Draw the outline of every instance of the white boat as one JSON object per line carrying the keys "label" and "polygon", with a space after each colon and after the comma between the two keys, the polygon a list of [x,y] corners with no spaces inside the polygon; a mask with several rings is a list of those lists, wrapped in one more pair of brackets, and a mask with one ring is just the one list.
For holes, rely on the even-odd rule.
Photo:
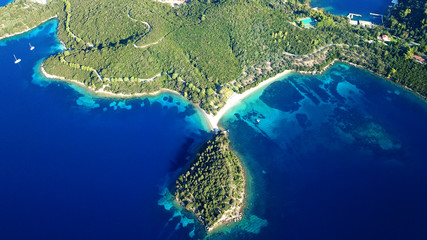
{"label": "white boat", "polygon": [[16,64],[22,61],[20,60],[22,59],[17,59],[15,55],[13,55],[15,59],[15,62],[14,63]]}
{"label": "white boat", "polygon": [[30,49],[31,51],[35,49],[36,48],[29,43]]}

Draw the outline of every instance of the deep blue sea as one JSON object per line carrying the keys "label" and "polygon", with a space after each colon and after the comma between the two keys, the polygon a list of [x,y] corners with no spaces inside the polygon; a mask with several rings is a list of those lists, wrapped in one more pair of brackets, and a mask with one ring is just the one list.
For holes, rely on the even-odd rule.
{"label": "deep blue sea", "polygon": [[[188,214],[173,205],[173,198],[167,189],[198,147],[211,136],[202,114],[181,97],[169,94],[131,100],[99,98],[71,84],[44,79],[37,70],[42,59],[63,49],[56,37],[57,21],[51,21],[28,33],[0,42],[0,239],[201,239],[206,237],[202,226]],[[242,222],[221,228],[207,237],[213,239],[423,239],[427,234],[427,157],[426,143],[427,127],[427,103],[408,91],[362,70],[342,64],[336,64],[321,76],[289,75],[250,96],[228,113],[220,124],[229,131],[232,146],[240,156],[247,171],[248,183],[247,208]],[[21,64],[14,64],[13,54],[22,59]],[[29,48],[29,43],[36,47],[32,52]]]}
{"label": "deep blue sea", "polygon": [[309,4],[313,7],[318,7],[323,8],[333,14],[338,15],[342,15],[346,16],[350,13],[362,14],[362,19],[370,20],[370,13],[385,14],[389,6],[392,5],[391,0],[359,0],[355,1],[341,0],[312,0]]}
{"label": "deep blue sea", "polygon": [[[62,47],[56,38],[57,21],[51,21],[31,32],[5,41],[0,42],[0,239],[168,239],[186,239],[194,228],[194,224],[183,229],[180,222],[193,221],[175,212],[165,210],[162,191],[169,182],[168,178],[188,161],[187,157],[209,138],[208,128],[200,113],[181,97],[168,94],[164,94],[156,97],[128,100],[95,98],[88,93],[66,83],[50,81],[42,78],[38,71],[40,60],[55,52],[61,51]],[[15,65],[13,54],[22,59],[21,63]],[[32,52],[29,48],[29,43],[36,47]]]}

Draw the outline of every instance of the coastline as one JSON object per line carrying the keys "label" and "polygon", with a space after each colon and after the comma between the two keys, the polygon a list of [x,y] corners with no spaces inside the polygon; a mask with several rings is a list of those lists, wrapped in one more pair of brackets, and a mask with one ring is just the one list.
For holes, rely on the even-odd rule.
{"label": "coastline", "polygon": [[[228,210],[221,211],[217,212],[219,217],[216,221],[209,224],[206,222],[202,213],[192,206],[186,209],[186,201],[191,202],[187,197],[182,197],[176,194],[180,188],[178,188],[178,182],[174,189],[174,206],[181,210],[191,213],[192,217],[201,223],[208,234],[214,232],[222,227],[239,222],[243,219],[245,209],[247,208],[247,193],[248,189],[247,182],[247,169],[241,159],[228,143],[222,147],[231,153],[235,155],[237,163],[240,167],[241,171],[240,173],[243,183],[243,188],[240,188],[238,197],[234,195],[232,198],[234,201]],[[208,146],[209,141],[198,148],[197,152],[194,156],[193,160],[189,160],[185,166],[181,169],[180,173],[181,177],[185,172],[185,168],[192,172],[198,165],[194,165],[195,162],[199,161],[199,154],[204,153]],[[228,139],[228,132],[215,133],[215,136],[221,135]],[[186,177],[184,177],[180,184],[183,186],[187,184]],[[225,165],[229,165],[229,163],[224,163]],[[174,179],[178,179],[177,175]],[[233,182],[235,180],[228,180]],[[224,151],[219,151],[220,153]],[[237,187],[235,191],[237,191]]]}
{"label": "coastline", "polygon": [[261,82],[261,83],[254,87],[246,91],[241,94],[235,92],[226,102],[225,104],[218,112],[215,116],[211,114],[205,114],[207,118],[213,127],[219,129],[219,128],[218,124],[223,115],[239,103],[244,99],[255,92],[264,88],[268,85],[282,78],[292,72],[294,70],[286,70],[268,79]]}
{"label": "coastline", "polygon": [[[367,71],[385,80],[397,85],[398,86],[405,89],[419,97],[424,100],[427,101],[427,96],[425,96],[416,91],[415,91],[407,86],[401,84],[395,81],[394,81],[390,78],[378,73],[363,66],[355,64],[351,62],[347,61],[340,61],[346,64],[348,64],[354,67],[359,68],[363,70]],[[337,60],[335,61],[339,61],[341,60]]]}
{"label": "coastline", "polygon": [[3,36],[0,37],[0,41],[1,40],[12,37],[28,32],[32,30],[49,21],[58,17],[57,16],[56,14],[55,16],[53,16],[45,20],[44,20],[38,24],[30,28],[28,28],[22,31],[11,34],[7,34]]}
{"label": "coastline", "polygon": [[425,96],[416,91],[413,90],[413,89],[394,81],[390,78],[370,69],[361,65],[356,64],[349,61],[342,60],[338,59],[334,59],[333,61],[326,66],[320,71],[296,71],[296,73],[305,74],[315,75],[318,74],[322,74],[337,62],[339,62],[350,65],[357,68],[361,69],[370,73],[389,82],[407,90],[413,94],[414,94],[424,100],[427,101],[427,96]]}
{"label": "coastline", "polygon": [[[145,97],[148,96],[155,96],[159,95],[163,93],[167,93],[177,95],[184,98],[179,92],[172,90],[163,88],[157,91],[149,93],[126,94],[118,93],[120,94],[105,91],[101,90],[96,90],[76,80],[70,79],[66,79],[65,77],[53,75],[46,72],[42,63],[39,68],[43,76],[48,79],[67,82],[71,84],[74,84],[86,90],[97,97],[112,98],[128,99]],[[198,109],[201,114],[204,118],[205,122],[210,130],[213,130],[214,128],[209,120],[206,116],[207,116],[206,112],[197,105],[190,102],[194,107]]]}
{"label": "coastline", "polygon": [[[207,226],[200,217],[192,211],[185,209],[180,203],[179,198],[178,200],[175,196],[173,202],[175,208],[183,210],[188,212],[203,225],[208,233],[211,233],[216,230],[220,227],[226,225],[230,223],[236,223],[242,220],[246,206],[247,199],[247,181],[246,170],[243,166],[242,162],[239,157],[238,160],[242,167],[243,171],[245,189],[242,194],[237,207],[234,206],[228,210],[223,213],[220,219],[218,219],[215,223],[210,226]],[[191,161],[188,162],[191,163]]]}
{"label": "coastline", "polygon": [[[229,224],[227,223],[237,222],[241,221],[243,217],[243,214],[246,202],[246,195],[244,192],[239,202],[239,206],[237,207],[233,207],[230,209],[224,212],[221,218],[211,226],[207,228],[207,232],[211,232],[217,229],[219,226]],[[245,183],[246,185],[246,180]]]}
{"label": "coastline", "polygon": [[115,93],[109,92],[102,90],[95,90],[92,88],[84,84],[79,81],[70,79],[66,79],[65,77],[60,76],[52,75],[46,72],[46,71],[43,64],[41,64],[40,69],[40,70],[44,77],[54,80],[59,80],[75,84],[88,90],[93,94],[101,97],[114,98],[123,98],[125,99],[142,97],[147,96],[154,96],[158,95],[162,93],[171,93],[182,96],[179,92],[172,90],[163,88],[157,91],[150,93],[141,93],[131,94]]}

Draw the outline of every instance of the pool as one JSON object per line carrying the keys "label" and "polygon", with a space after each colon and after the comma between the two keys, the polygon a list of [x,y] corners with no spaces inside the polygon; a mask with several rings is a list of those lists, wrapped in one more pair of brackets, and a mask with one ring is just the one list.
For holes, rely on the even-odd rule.
{"label": "pool", "polygon": [[298,20],[301,21],[303,23],[305,28],[308,28],[315,27],[317,23],[317,21],[312,18],[308,17],[309,18],[303,18]]}

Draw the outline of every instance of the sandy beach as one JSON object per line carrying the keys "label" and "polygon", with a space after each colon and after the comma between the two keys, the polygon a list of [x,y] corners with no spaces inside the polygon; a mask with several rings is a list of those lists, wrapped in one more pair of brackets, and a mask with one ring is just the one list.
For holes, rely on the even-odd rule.
{"label": "sandy beach", "polygon": [[223,108],[221,108],[219,112],[214,116],[211,114],[206,114],[206,118],[209,120],[211,127],[219,129],[218,123],[225,113],[242,101],[242,100],[255,92],[264,88],[275,81],[280,79],[291,72],[293,71],[291,70],[284,70],[286,71],[280,73],[275,76],[268,79],[262,82],[258,85],[257,86],[250,89],[241,94],[235,93],[229,98]]}
{"label": "sandy beach", "polygon": [[[232,108],[238,104],[244,99],[253,93],[264,88],[271,83],[275,81],[280,79],[291,72],[293,70],[285,70],[285,71],[260,83],[259,85],[248,90],[241,94],[235,93],[227,100],[223,108],[214,116],[212,114],[208,114],[202,109],[196,105],[195,105],[203,114],[206,118],[210,128],[212,129],[219,129],[218,123],[222,116]],[[94,94],[101,96],[107,97],[126,98],[134,98],[146,96],[154,96],[165,92],[170,93],[176,94],[182,96],[180,93],[169,89],[162,89],[158,91],[151,93],[125,94],[118,94],[101,90],[95,90],[91,88],[76,80],[72,80],[66,79],[61,76],[52,75],[46,72],[42,64],[39,69],[46,78],[66,81],[75,84],[88,90]]]}

